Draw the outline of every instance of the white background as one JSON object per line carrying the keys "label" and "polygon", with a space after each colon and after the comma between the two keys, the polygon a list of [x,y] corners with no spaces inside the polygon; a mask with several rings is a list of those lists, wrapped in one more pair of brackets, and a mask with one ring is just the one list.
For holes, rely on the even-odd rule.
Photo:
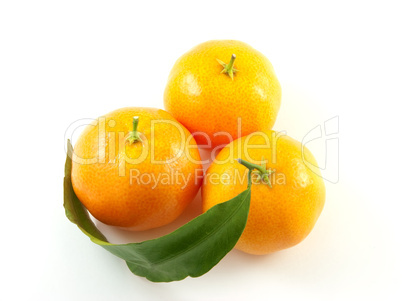
{"label": "white background", "polygon": [[[0,12],[1,194],[1,300],[139,300],[353,300],[366,298],[401,299],[402,266],[401,261],[401,131],[402,75],[401,17],[398,1],[336,1],[332,4],[322,1],[160,1],[69,1],[1,1]],[[246,42],[266,55],[274,66],[283,89],[282,107],[274,129],[285,131],[299,141],[312,129],[333,117],[339,116],[339,183],[326,183],[327,195],[325,208],[311,235],[298,246],[267,256],[253,256],[233,250],[214,268],[202,277],[171,283],[153,283],[130,273],[124,262],[93,243],[66,219],[62,203],[65,131],[72,122],[82,118],[94,118],[123,106],[147,106],[163,108],[163,93],[169,71],[178,57],[195,45],[211,39],[236,39]],[[99,226],[115,239],[145,239],[164,231],[141,234],[125,234]],[[311,144],[310,148],[322,164],[325,157],[325,139]],[[198,198],[183,217],[190,216],[200,208]]]}

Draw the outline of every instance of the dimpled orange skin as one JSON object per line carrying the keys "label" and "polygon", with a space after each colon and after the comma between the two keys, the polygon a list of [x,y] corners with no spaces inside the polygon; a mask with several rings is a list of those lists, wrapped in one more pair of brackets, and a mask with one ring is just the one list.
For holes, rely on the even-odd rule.
{"label": "dimpled orange skin", "polygon": [[[248,169],[239,163],[235,159],[239,158],[260,165],[262,160],[266,161],[266,168],[277,170],[270,177],[272,188],[254,178],[251,190],[251,199],[249,215],[246,227],[235,248],[250,254],[260,255],[270,253],[294,246],[300,242],[309,234],[317,220],[323,208],[325,200],[325,186],[319,170],[313,167],[314,172],[305,164],[302,158],[301,144],[293,139],[286,136],[275,139],[276,132],[270,131],[265,133],[268,140],[264,139],[261,133],[254,133],[233,142],[223,148],[205,174],[202,189],[203,208],[204,212],[216,204],[224,202],[236,196],[247,188],[247,181],[246,177],[242,180]],[[316,166],[317,164],[313,156],[308,149],[304,147],[304,159]],[[257,148],[251,148],[246,152],[246,144]],[[220,160],[224,164],[217,164]],[[271,148],[260,147],[264,145]],[[229,152],[232,147],[233,153]]]}
{"label": "dimpled orange skin", "polygon": [[[177,60],[170,73],[164,95],[165,109],[169,112],[191,132],[203,132],[211,138],[212,148],[225,145],[231,141],[238,138],[238,118],[241,118],[241,137],[256,131],[269,130],[273,127],[280,107],[281,99],[281,87],[270,62],[265,56],[245,43],[233,40],[214,40],[200,44],[189,51]],[[218,59],[228,64],[233,53],[236,57],[234,67],[240,71],[235,73],[233,80],[226,74],[221,73],[223,67],[218,63]],[[208,145],[207,139],[201,135],[194,135],[198,145]],[[219,134],[222,131],[231,135]]]}
{"label": "dimpled orange skin", "polygon": [[[72,169],[72,182],[74,190],[78,198],[94,217],[106,224],[127,228],[134,231],[145,230],[165,225],[177,218],[196,195],[202,182],[202,165],[192,162],[191,158],[199,162],[200,158],[196,144],[190,133],[167,112],[159,109],[143,108],[124,108],[109,113],[94,126],[88,126],[75,144]],[[125,141],[128,133],[133,130],[133,116],[139,116],[138,130],[141,134],[143,142],[138,141],[132,144]],[[95,158],[98,162],[91,164],[82,164],[79,158]],[[139,158],[144,148],[144,158],[142,162],[129,162],[130,158]],[[154,140],[151,140],[151,120],[163,122],[153,125],[154,135]],[[175,171],[188,179],[188,184],[184,186],[184,180],[174,176]],[[179,152],[187,139],[191,147],[184,147],[182,155],[178,156]],[[151,151],[154,147],[154,158],[161,163],[151,163]],[[105,125],[105,136],[99,130],[101,123]],[[179,158],[170,163],[168,161],[176,156]],[[131,168],[133,178],[130,185],[130,172]],[[99,152],[99,143],[104,151]],[[160,176],[159,185],[155,180]],[[150,174],[141,179],[142,174]],[[126,164],[123,158],[128,158]],[[126,175],[120,177],[121,172]],[[162,184],[162,175],[165,179]],[[104,164],[100,162],[104,158]]]}

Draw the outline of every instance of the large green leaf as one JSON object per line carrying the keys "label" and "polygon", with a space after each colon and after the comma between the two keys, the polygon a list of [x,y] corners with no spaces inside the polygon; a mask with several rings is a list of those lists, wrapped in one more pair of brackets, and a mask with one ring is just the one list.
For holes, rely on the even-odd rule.
{"label": "large green leaf", "polygon": [[75,194],[71,184],[72,147],[68,141],[68,153],[65,167],[64,190],[64,204],[66,215],[71,222],[76,224],[93,242],[101,246],[115,255],[125,260],[129,268],[134,274],[145,277],[153,282],[166,282],[184,279],[188,276],[197,277],[206,273],[214,266],[233,248],[240,237],[246,225],[250,205],[251,183],[249,174],[249,187],[233,199],[215,206],[168,235],[159,238],[138,243],[120,244],[110,244],[105,237],[96,227],[90,218],[87,211]]}

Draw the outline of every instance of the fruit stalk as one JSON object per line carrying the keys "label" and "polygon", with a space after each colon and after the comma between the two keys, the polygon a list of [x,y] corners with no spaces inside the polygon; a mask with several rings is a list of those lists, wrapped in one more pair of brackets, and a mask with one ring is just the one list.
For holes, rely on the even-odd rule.
{"label": "fruit stalk", "polygon": [[236,55],[234,54],[232,54],[231,59],[228,65],[227,64],[227,69],[229,70],[233,70],[234,62],[236,58]]}
{"label": "fruit stalk", "polygon": [[234,73],[238,71],[238,70],[234,68],[234,62],[236,58],[236,55],[234,54],[232,54],[231,58],[229,63],[227,64],[220,60],[216,60],[225,68],[221,71],[221,73],[225,73],[229,75],[229,76],[233,81],[233,77]]}
{"label": "fruit stalk", "polygon": [[126,140],[130,143],[128,144],[132,144],[139,141],[142,141],[142,139],[141,139],[138,131],[137,130],[139,121],[139,117],[138,116],[134,116],[133,119],[133,131],[129,133],[129,135]]}
{"label": "fruit stalk", "polygon": [[241,159],[237,159],[238,162],[246,167],[250,170],[250,172],[254,170],[255,169],[257,170],[259,175],[262,179],[264,183],[268,184],[269,187],[272,188],[272,185],[270,181],[269,176],[271,174],[275,172],[272,170],[268,170],[264,167],[260,165],[254,164]]}

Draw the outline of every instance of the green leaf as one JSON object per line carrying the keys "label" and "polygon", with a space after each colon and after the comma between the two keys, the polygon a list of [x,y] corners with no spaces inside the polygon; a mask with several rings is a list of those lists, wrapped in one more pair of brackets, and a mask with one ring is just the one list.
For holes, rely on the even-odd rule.
{"label": "green leaf", "polygon": [[110,244],[105,237],[96,227],[90,218],[88,212],[75,195],[71,182],[71,168],[72,146],[68,140],[68,153],[65,167],[64,190],[64,204],[66,215],[71,222],[75,224],[95,243],[101,246],[115,255],[125,260],[130,270],[136,275],[145,277],[154,282],[167,282],[181,280],[188,276],[198,277],[206,273],[213,267],[233,248],[240,237],[246,225],[250,204],[251,187],[250,172],[249,173],[249,187],[233,199],[215,206],[168,235],[159,238],[138,243],[120,244]]}
{"label": "green leaf", "polygon": [[64,190],[64,203],[65,211],[66,215],[71,222],[76,224],[80,229],[96,243],[107,243],[105,236],[98,230],[90,218],[88,213],[86,209],[78,199],[73,189],[71,181],[72,157],[72,146],[69,140],[68,142],[68,148],[67,157],[65,165]]}

